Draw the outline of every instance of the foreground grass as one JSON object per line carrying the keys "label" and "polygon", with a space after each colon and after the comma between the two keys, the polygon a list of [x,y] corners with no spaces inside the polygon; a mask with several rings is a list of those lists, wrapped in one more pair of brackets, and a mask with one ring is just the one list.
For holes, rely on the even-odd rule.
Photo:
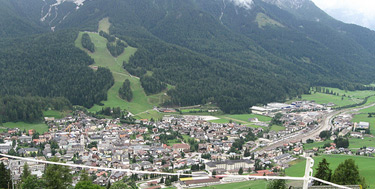
{"label": "foreground grass", "polygon": [[[125,50],[125,52],[116,58],[112,57],[108,51],[106,47],[106,39],[102,37],[96,33],[89,33],[90,37],[92,41],[95,45],[95,53],[91,53],[85,50],[81,45],[81,39],[83,32],[80,32],[79,36],[76,41],[76,46],[84,50],[95,60],[95,64],[91,66],[96,66],[105,67],[111,70],[113,74],[115,82],[113,86],[108,90],[108,97],[106,101],[102,101],[103,106],[96,105],[89,109],[89,111],[94,112],[101,110],[104,107],[119,107],[127,110],[134,114],[140,114],[139,118],[143,118],[141,113],[151,109],[162,101],[166,99],[164,93],[153,95],[147,96],[141,86],[139,78],[131,76],[122,66],[124,61],[128,62],[130,57],[135,53],[137,49],[129,46]],[[133,93],[133,99],[130,103],[120,98],[118,94],[118,91],[122,84],[126,79],[130,80]]]}
{"label": "foreground grass", "polygon": [[10,128],[18,128],[22,131],[25,130],[27,131],[31,129],[34,129],[41,134],[48,131],[48,126],[44,123],[34,123],[16,122],[6,122],[8,123],[3,123],[3,127]]}
{"label": "foreground grass", "polygon": [[[375,168],[375,158],[366,157],[362,156],[358,156],[338,155],[322,155],[324,156],[313,157],[314,161],[315,161],[313,169],[315,172],[319,162],[321,162],[323,158],[326,158],[328,162],[331,170],[332,169],[334,171],[340,163],[344,162],[347,159],[353,159],[358,166],[359,170],[361,176],[365,177],[367,184],[371,187],[369,188],[374,188],[375,186],[375,176],[374,172]],[[302,177],[304,174],[305,166],[306,162],[305,160],[301,161],[301,159],[299,162],[287,169],[286,170],[286,175],[291,176],[298,177]]]}
{"label": "foreground grass", "polygon": [[256,180],[254,181],[249,181],[234,183],[224,184],[218,185],[214,185],[205,187],[197,188],[200,189],[229,189],[227,188],[234,189],[247,189],[252,188],[261,189],[265,189],[267,186],[267,181],[263,180]]}

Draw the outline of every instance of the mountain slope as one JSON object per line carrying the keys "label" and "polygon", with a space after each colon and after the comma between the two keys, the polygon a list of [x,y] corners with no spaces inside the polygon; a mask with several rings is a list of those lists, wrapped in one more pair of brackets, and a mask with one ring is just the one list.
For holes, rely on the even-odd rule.
{"label": "mountain slope", "polygon": [[[375,33],[364,28],[336,21],[318,8],[309,0],[256,0],[239,2],[235,0],[187,0],[183,1],[171,0],[145,1],[133,0],[89,0],[78,8],[72,3],[58,4],[56,13],[51,15],[47,23],[39,23],[43,27],[52,27],[56,30],[76,28],[81,31],[97,31],[99,20],[108,16],[111,23],[110,33],[139,49],[124,67],[131,73],[141,77],[146,70],[159,80],[177,87],[167,92],[172,99],[164,105],[189,105],[216,102],[224,112],[232,113],[248,111],[249,107],[255,104],[273,101],[281,101],[308,92],[311,85],[322,85],[351,90],[363,88],[363,84],[373,83],[374,71]],[[32,23],[38,23],[36,14],[30,12]],[[53,5],[53,1],[48,1],[49,5]]]}

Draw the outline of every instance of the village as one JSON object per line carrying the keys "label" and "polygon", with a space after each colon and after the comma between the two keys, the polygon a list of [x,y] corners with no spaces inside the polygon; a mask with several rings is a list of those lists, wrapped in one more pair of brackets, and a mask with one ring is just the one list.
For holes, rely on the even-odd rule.
{"label": "village", "polygon": [[[306,140],[284,140],[292,137],[302,135],[317,128],[325,115],[332,111],[329,105],[322,105],[306,101],[299,101],[289,104],[271,103],[263,107],[252,107],[253,113],[273,117],[271,122],[282,125],[286,129],[279,131],[273,131],[268,128],[269,123],[260,121],[256,118],[248,117],[258,127],[254,128],[236,123],[219,124],[205,120],[203,116],[165,115],[162,120],[136,120],[132,122],[125,122],[121,119],[97,118],[88,115],[82,111],[76,111],[71,115],[62,119],[44,118],[49,127],[49,132],[43,133],[38,133],[34,130],[9,129],[5,132],[0,134],[0,153],[42,160],[46,160],[55,157],[63,162],[90,166],[99,168],[86,170],[93,179],[94,183],[104,186],[109,182],[114,183],[126,177],[137,177],[137,188],[164,188],[172,186],[179,188],[189,188],[250,180],[245,177],[233,177],[229,175],[246,175],[273,176],[282,174],[284,170],[290,166],[290,162],[303,157],[311,157],[323,153],[330,154],[371,155],[375,152],[374,148],[361,148],[354,152],[348,148],[338,147],[333,142],[323,148],[304,149],[304,144],[336,139],[342,137],[350,137],[361,138],[365,135],[369,136],[369,122],[351,123],[351,114],[337,115],[332,121],[333,127],[327,132],[329,136],[319,136]],[[9,167],[14,181],[20,180],[24,164],[28,164],[32,174],[41,177],[45,168],[44,164],[14,160],[3,157],[0,161]],[[190,174],[194,176],[180,176],[180,178],[149,174],[133,174],[117,171],[101,171],[103,167],[141,171]],[[80,168],[71,168],[74,179],[73,185],[79,181]],[[274,148],[266,148],[277,142],[283,144]]]}

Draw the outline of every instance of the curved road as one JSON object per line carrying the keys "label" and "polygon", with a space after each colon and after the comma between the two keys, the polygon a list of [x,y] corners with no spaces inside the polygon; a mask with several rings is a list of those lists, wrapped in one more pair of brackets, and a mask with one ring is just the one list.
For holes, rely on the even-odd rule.
{"label": "curved road", "polygon": [[[370,107],[375,106],[375,103],[366,106],[354,108],[346,109],[335,111],[333,111],[325,115],[324,114],[323,120],[317,125],[319,126],[310,130],[307,128],[296,133],[293,133],[279,140],[273,142],[259,151],[265,151],[269,150],[274,149],[292,141],[301,141],[301,139],[304,143],[307,139],[313,139],[317,136],[319,136],[320,132],[325,131],[323,130],[328,130],[332,127],[333,127],[332,123],[332,119],[337,115],[345,113],[352,111],[358,111],[362,109],[365,109]],[[257,147],[256,147],[251,150],[253,151],[257,149]]]}

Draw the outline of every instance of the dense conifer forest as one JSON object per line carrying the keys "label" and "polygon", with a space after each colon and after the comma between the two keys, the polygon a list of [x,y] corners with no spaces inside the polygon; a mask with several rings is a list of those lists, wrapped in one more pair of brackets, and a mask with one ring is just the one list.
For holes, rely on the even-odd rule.
{"label": "dense conifer forest", "polygon": [[43,111],[48,109],[57,110],[59,111],[64,110],[71,109],[72,107],[71,103],[65,98],[60,97],[54,98],[33,97],[29,96],[25,97],[15,96],[5,96],[0,98],[0,122],[7,122],[11,121],[14,122],[20,121],[33,122],[42,121],[43,115]]}
{"label": "dense conifer forest", "polygon": [[[87,54],[73,46],[78,33],[73,31],[60,31],[58,32],[19,38],[5,39],[0,39],[0,46],[5,48],[0,48],[0,82],[2,87],[0,89],[0,95],[15,95],[24,97],[28,96],[53,97],[64,97],[69,100],[71,104],[89,107],[107,98],[107,91],[113,84],[113,77],[110,71],[105,68],[99,68],[95,71],[87,67],[94,62]],[[40,98],[28,98],[25,103],[32,104],[33,100],[38,99],[40,102]],[[9,120],[16,121],[16,116],[8,116]],[[39,108],[36,109],[38,117],[40,115]],[[32,118],[25,119],[29,121],[35,120]]]}

